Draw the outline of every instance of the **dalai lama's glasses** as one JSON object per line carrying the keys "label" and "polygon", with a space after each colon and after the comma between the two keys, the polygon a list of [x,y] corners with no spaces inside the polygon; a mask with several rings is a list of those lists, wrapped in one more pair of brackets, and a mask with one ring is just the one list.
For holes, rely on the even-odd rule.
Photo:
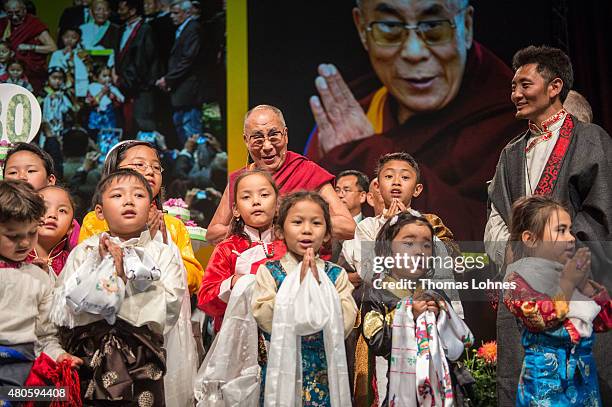
{"label": "dalai lama's glasses", "polygon": [[267,135],[260,134],[256,134],[249,137],[249,141],[253,147],[258,148],[262,148],[267,138],[272,145],[277,146],[283,143],[283,139],[284,133],[280,131],[276,131],[272,133]]}
{"label": "dalai lama's glasses", "polygon": [[[366,29],[370,34],[377,45],[385,47],[394,47],[402,45],[409,35],[409,31],[414,30],[425,44],[432,46],[445,44],[451,41],[454,37],[454,32],[456,25],[454,21],[447,20],[437,20],[423,21],[419,22],[415,25],[411,25],[398,21],[375,21],[369,24]],[[455,13],[456,16],[467,8],[462,8]]]}

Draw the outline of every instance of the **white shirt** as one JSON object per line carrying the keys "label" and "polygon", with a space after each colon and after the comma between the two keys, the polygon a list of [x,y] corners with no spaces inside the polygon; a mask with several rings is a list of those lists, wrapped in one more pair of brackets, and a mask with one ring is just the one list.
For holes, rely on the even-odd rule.
{"label": "white shirt", "polygon": [[[564,109],[542,123],[541,128],[545,131],[541,132],[536,126],[530,125],[531,134],[527,142],[528,150],[525,157],[525,196],[531,196],[536,189],[544,169],[557,141],[558,141],[560,130],[567,114]],[[485,227],[484,240],[485,250],[488,255],[500,268],[504,264],[506,246],[510,236],[508,228],[496,207],[492,204],[491,209],[491,213]],[[545,124],[552,119],[556,119],[548,126]],[[551,135],[542,135],[549,131]]]}
{"label": "white shirt", "polygon": [[138,18],[133,21],[130,23],[126,23],[126,27],[121,38],[120,45],[120,50],[123,50],[134,29],[139,22],[142,20],[139,16]]}

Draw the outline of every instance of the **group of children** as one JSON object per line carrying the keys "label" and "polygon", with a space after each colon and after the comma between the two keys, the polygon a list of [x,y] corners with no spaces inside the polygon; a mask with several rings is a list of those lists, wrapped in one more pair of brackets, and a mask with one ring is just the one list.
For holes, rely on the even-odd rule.
{"label": "group of children", "polygon": [[[59,366],[77,369],[80,385],[80,398],[85,404],[190,405],[194,391],[201,405],[267,405],[345,406],[350,405],[435,406],[464,405],[469,402],[456,363],[473,341],[456,291],[407,288],[396,283],[429,280],[453,281],[453,272],[428,265],[428,257],[461,255],[450,230],[434,214],[422,214],[412,208],[412,199],[422,191],[418,165],[407,153],[391,153],[380,158],[375,183],[380,205],[377,214],[358,223],[354,240],[344,242],[342,258],[364,281],[357,297],[346,269],[319,256],[320,250],[332,237],[329,207],[317,192],[296,191],[282,198],[270,174],[256,170],[243,172],[234,183],[231,230],[227,238],[216,246],[204,274],[194,255],[183,224],[160,210],[162,168],[155,147],[139,140],[117,144],[106,158],[104,172],[93,199],[95,209],[85,217],[80,232],[69,193],[55,184],[51,159],[34,146],[19,145],[7,155],[5,179],[0,186],[0,385],[24,386],[29,379],[35,358],[45,354]],[[612,328],[612,304],[605,288],[588,279],[591,258],[587,248],[576,249],[569,214],[562,205],[544,196],[522,198],[513,205],[511,259],[506,270],[506,281],[517,287],[504,293],[504,304],[522,322],[525,355],[516,404],[526,406],[539,399],[553,405],[601,405],[592,351],[594,333]],[[198,295],[198,307],[214,318],[217,336],[192,387],[197,361],[192,331],[177,332],[189,325],[189,293]],[[417,261],[385,267],[383,273],[374,273],[369,262],[374,257],[407,257]],[[357,330],[356,346],[345,346],[345,337]],[[171,380],[181,374],[192,380]]]}
{"label": "group of children", "polygon": [[[39,145],[53,157],[58,168],[61,162],[63,137],[67,130],[82,123],[89,131],[90,137],[95,141],[102,156],[106,155],[113,145],[119,141],[121,135],[118,129],[118,112],[125,99],[120,90],[112,84],[112,69],[106,64],[93,64],[90,56],[80,45],[81,33],[79,28],[66,28],[61,35],[65,48],[54,51],[51,56],[48,67],[48,78],[40,94],[36,94],[41,105],[43,123]],[[34,93],[34,91],[25,74],[23,63],[13,58],[15,54],[7,41],[0,41],[0,82],[18,85]]]}

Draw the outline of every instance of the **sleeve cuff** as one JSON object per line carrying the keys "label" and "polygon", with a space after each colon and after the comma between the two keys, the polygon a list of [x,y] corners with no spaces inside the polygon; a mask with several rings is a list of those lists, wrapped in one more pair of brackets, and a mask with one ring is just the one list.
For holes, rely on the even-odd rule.
{"label": "sleeve cuff", "polygon": [[222,300],[223,302],[228,303],[231,293],[231,283],[233,276],[233,275],[223,281],[220,286],[220,294],[219,292],[218,298]]}

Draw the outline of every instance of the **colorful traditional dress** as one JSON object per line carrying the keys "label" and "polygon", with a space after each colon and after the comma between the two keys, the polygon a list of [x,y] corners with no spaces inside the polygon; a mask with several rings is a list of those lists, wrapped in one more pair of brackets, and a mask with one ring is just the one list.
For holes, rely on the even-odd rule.
{"label": "colorful traditional dress", "polygon": [[[303,406],[330,406],[333,393],[340,393],[340,398],[349,396],[347,400],[350,404],[350,392],[348,386],[348,374],[344,349],[344,336],[348,335],[353,327],[356,314],[356,306],[352,296],[353,287],[345,271],[340,266],[316,258],[316,263],[319,273],[325,273],[335,288],[339,300],[338,309],[341,315],[333,315],[343,327],[332,327],[341,333],[340,343],[336,346],[341,346],[343,361],[337,360],[333,367],[334,371],[339,366],[344,369],[344,380],[346,380],[346,388],[330,389],[328,358],[334,356],[329,354],[324,337],[331,341],[332,335],[327,333],[327,327],[322,331],[301,337],[301,360],[302,382],[301,394]],[[278,333],[273,330],[282,328],[274,313],[279,312],[277,294],[288,277],[297,278],[299,283],[299,263],[292,253],[288,253],[280,260],[270,261],[260,267],[257,274],[252,303],[254,316],[266,339],[271,340],[268,363],[272,364],[272,357],[281,350],[275,348],[275,337]],[[270,393],[269,386],[265,382],[269,375],[269,365],[264,365],[263,370],[263,384],[266,396],[265,405],[274,405],[273,401],[267,399]],[[276,375],[276,386],[286,386],[285,382]],[[315,314],[318,304],[312,304],[311,312]],[[294,347],[296,341],[290,339]],[[287,359],[291,359],[291,355],[287,355]],[[278,391],[277,387],[273,389]]]}
{"label": "colorful traditional dress", "polygon": [[[85,362],[79,371],[82,398],[90,403],[101,404],[111,401],[123,401],[127,405],[165,406],[163,377],[166,371],[166,355],[164,349],[164,333],[171,329],[178,319],[185,290],[184,275],[172,248],[164,244],[151,239],[149,231],[144,231],[139,237],[122,242],[115,238],[110,237],[123,251],[124,268],[128,279],[125,285],[102,279],[94,287],[84,282],[87,276],[94,272],[98,277],[114,270],[113,262],[99,256],[98,252],[100,235],[95,236],[82,243],[73,250],[62,273],[57,281],[53,310],[53,322],[60,326],[62,342],[71,354],[82,358]],[[97,311],[107,307],[109,297],[113,299],[113,315]],[[115,301],[117,291],[123,287],[124,295],[118,294],[119,300]]]}
{"label": "colorful traditional dress", "polygon": [[523,258],[509,265],[505,281],[516,284],[516,289],[506,290],[504,294],[504,302],[512,314],[523,323],[522,342],[525,352],[516,401],[516,406],[531,406],[534,399],[542,405],[551,406],[602,406],[597,379],[597,371],[593,355],[594,332],[604,332],[612,328],[612,302],[607,292],[603,289],[590,298],[575,289],[570,301],[566,300],[559,287],[559,276],[564,267],[560,263],[538,258]]}
{"label": "colorful traditional dress", "polygon": [[256,273],[260,265],[269,260],[279,259],[285,254],[286,249],[282,241],[273,241],[273,229],[271,228],[261,233],[257,230],[245,225],[245,235],[232,235],[217,244],[205,271],[198,295],[198,307],[208,315],[214,318],[215,331],[219,331],[231,292],[231,280],[235,274],[244,275]]}
{"label": "colorful traditional dress", "polygon": [[[402,307],[405,315],[412,304],[412,299],[424,293],[417,282],[415,291],[398,287],[391,289],[376,289],[371,286],[366,290],[361,312],[363,316],[362,327],[363,336],[368,347],[368,381],[371,385],[368,390],[367,405],[388,406],[394,404],[388,399],[390,390],[398,391],[389,387],[393,383],[390,379],[393,374],[399,373],[399,377],[416,374],[417,383],[410,383],[416,396],[418,390],[427,384],[431,372],[421,371],[415,372],[415,366],[394,366],[394,359],[404,358],[416,361],[420,356],[429,361],[433,357],[428,352],[429,347],[423,344],[443,343],[445,351],[444,357],[452,361],[457,360],[463,352],[464,347],[469,347],[473,342],[473,337],[467,325],[459,318],[445,292],[435,291],[428,293],[439,298],[440,309],[446,313],[445,322],[441,321],[440,317],[425,321],[419,319],[411,324],[396,321],[396,310]],[[450,396],[450,403],[461,399],[461,391],[454,391],[455,379],[450,372],[449,363],[439,358],[429,367],[433,371],[446,371],[454,384],[449,386],[449,381],[445,382],[440,393]],[[398,333],[393,330],[398,326],[404,329],[409,325],[414,332],[400,335],[400,343],[396,344]],[[382,278],[382,282],[397,284],[398,280],[388,275]],[[446,405],[439,397],[431,405],[437,406]],[[394,354],[396,350],[408,351],[407,354]],[[419,332],[419,326],[427,326],[426,330]],[[426,391],[417,398],[421,404],[421,397],[425,396]],[[400,402],[401,407],[408,404]],[[436,335],[431,335],[434,328]],[[448,349],[455,349],[451,353]],[[405,383],[401,387],[405,387]]]}
{"label": "colorful traditional dress", "polygon": [[[57,244],[50,251],[47,259],[47,263],[54,275],[50,275],[50,276],[54,282],[56,277],[60,274],[64,267],[67,259],[70,252],[69,239],[67,235]],[[39,258],[35,248],[28,256],[28,261],[32,262],[31,261]]]}

